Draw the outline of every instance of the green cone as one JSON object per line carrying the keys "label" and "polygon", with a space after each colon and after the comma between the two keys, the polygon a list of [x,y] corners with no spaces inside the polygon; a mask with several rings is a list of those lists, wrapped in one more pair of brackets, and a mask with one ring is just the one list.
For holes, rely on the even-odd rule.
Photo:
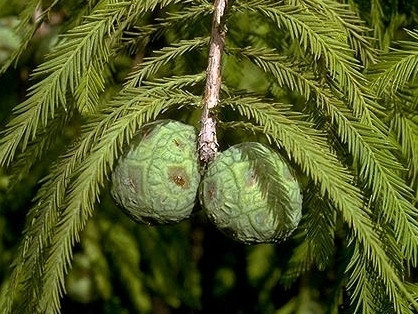
{"label": "green cone", "polygon": [[297,226],[301,218],[302,198],[298,182],[292,174],[285,160],[273,150],[262,144],[249,142],[236,145],[219,154],[209,165],[202,182],[200,194],[201,202],[209,217],[218,228],[235,239],[247,243],[279,242],[287,238]]}
{"label": "green cone", "polygon": [[199,167],[196,148],[197,136],[194,127],[173,120],[160,120],[146,125],[142,128],[141,133],[131,144],[128,151],[119,161],[112,175],[112,184],[111,193],[115,200],[131,218],[138,222],[153,223],[174,223],[189,217],[193,209],[200,180]]}

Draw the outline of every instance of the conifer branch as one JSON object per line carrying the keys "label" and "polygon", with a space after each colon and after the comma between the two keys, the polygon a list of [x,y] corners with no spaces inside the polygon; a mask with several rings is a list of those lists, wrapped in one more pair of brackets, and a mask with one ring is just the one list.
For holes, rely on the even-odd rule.
{"label": "conifer branch", "polygon": [[407,161],[407,166],[412,188],[415,189],[416,195],[416,199],[418,199],[418,135],[418,121],[413,120],[414,114],[409,115],[404,113],[401,110],[400,112],[396,110],[391,117],[391,128],[396,135],[398,141],[401,145],[401,149],[404,157]]}
{"label": "conifer branch", "polygon": [[166,7],[171,4],[181,3],[188,4],[192,3],[197,0],[144,0],[134,0],[135,4],[142,12],[151,11],[155,10],[157,7],[162,8]]}
{"label": "conifer branch", "polygon": [[370,10],[371,20],[374,32],[374,38],[376,38],[377,39],[379,44],[379,48],[383,49],[384,47],[383,40],[384,42],[384,26],[383,21],[384,15],[382,7],[380,0],[371,0],[371,6]]}
{"label": "conifer branch", "polygon": [[67,123],[71,119],[71,115],[63,110],[48,124],[48,126],[37,135],[37,139],[29,145],[25,151],[18,156],[12,166],[11,172],[12,176],[10,181],[13,182],[13,186],[20,182],[30,171],[37,162],[48,153],[49,149],[56,143],[57,139],[63,132]]}
{"label": "conifer branch", "polygon": [[183,40],[168,47],[165,47],[157,51],[155,56],[151,57],[145,58],[144,62],[139,64],[137,68],[128,76],[128,80],[125,84],[126,88],[131,88],[139,86],[144,79],[147,79],[154,74],[158,72],[161,67],[170,62],[176,58],[184,54],[203,47],[209,42],[209,38],[205,37],[198,37],[191,40]]}
{"label": "conifer branch", "polygon": [[[353,256],[348,267],[351,271],[347,288],[354,294],[351,298],[351,305],[355,304],[353,312],[356,313],[360,312],[364,314],[373,314],[381,311],[381,299],[384,298],[384,289],[382,289],[380,284],[381,282],[371,266],[369,261],[362,251],[359,245],[355,245]],[[408,311],[407,307],[403,312]]]}
{"label": "conifer branch", "polygon": [[17,116],[10,121],[0,141],[0,165],[8,165],[14,157],[20,144],[23,151],[26,147],[29,141],[33,140],[39,127],[45,127],[50,116],[54,117],[54,112],[59,105],[65,107],[67,102],[66,97],[67,88],[73,91],[78,84],[82,75],[96,54],[107,54],[103,51],[104,47],[103,43],[104,37],[115,29],[113,23],[120,20],[127,12],[129,3],[123,2],[117,4],[107,5],[103,9],[99,7],[92,15],[86,18],[86,22],[67,33],[68,39],[57,46],[49,57],[48,61],[38,67],[34,74],[35,78],[46,75],[45,79],[31,87],[28,99],[14,109]]}
{"label": "conifer branch", "polygon": [[418,304],[412,297],[405,287],[404,283],[395,270],[390,259],[386,254],[378,234],[374,231],[373,223],[369,216],[371,212],[364,207],[362,194],[359,189],[352,184],[353,178],[341,164],[336,156],[327,149],[328,145],[318,133],[299,120],[295,125],[296,116],[286,117],[280,109],[255,98],[247,97],[224,99],[225,105],[235,108],[244,116],[254,121],[263,128],[263,133],[278,141],[301,167],[304,172],[317,184],[323,197],[329,197],[332,203],[341,213],[343,218],[353,232],[354,237],[361,243],[363,253],[369,261],[376,273],[381,276],[386,288],[386,292],[393,302],[396,312],[402,313],[409,308],[408,300],[418,310]]}
{"label": "conifer branch", "polygon": [[310,202],[310,209],[305,220],[306,222],[306,241],[308,244],[311,257],[315,262],[319,270],[323,270],[328,266],[335,251],[335,245],[334,241],[336,221],[336,212],[334,206],[331,205],[329,201],[325,201],[319,196],[317,190],[315,195]]}
{"label": "conifer branch", "polygon": [[289,4],[298,5],[305,7],[318,15],[335,22],[341,27],[342,27],[347,34],[350,44],[359,55],[364,65],[376,63],[377,51],[371,46],[372,39],[366,35],[369,30],[365,25],[365,23],[353,12],[349,9],[348,5],[339,3],[333,0],[289,0]]}
{"label": "conifer branch", "polygon": [[[44,270],[46,248],[51,244],[51,238],[60,220],[60,214],[64,206],[70,183],[69,178],[73,177],[76,168],[91,152],[93,147],[99,140],[119,119],[123,119],[127,114],[131,114],[135,107],[148,104],[154,99],[154,110],[158,109],[161,102],[166,98],[183,103],[178,93],[176,97],[166,95],[171,92],[178,92],[178,88],[196,84],[204,79],[203,73],[197,75],[173,79],[164,84],[144,89],[133,89],[124,91],[102,112],[91,118],[90,123],[86,125],[81,139],[69,152],[65,154],[53,165],[50,173],[46,178],[36,197],[36,205],[29,211],[25,233],[15,260],[6,298],[0,304],[1,313],[12,313],[15,293],[23,283],[26,294],[25,302],[21,303],[22,308],[35,307],[38,303],[45,275]],[[184,94],[189,103],[198,103],[198,99],[191,100],[190,95]],[[152,115],[145,115],[147,120],[151,119]]]}
{"label": "conifer branch", "polygon": [[[372,190],[372,200],[378,200],[377,208],[383,213],[386,220],[393,223],[397,241],[403,247],[406,258],[415,264],[418,260],[418,224],[416,219],[418,211],[410,202],[413,197],[410,190],[398,173],[399,170],[403,168],[391,151],[392,146],[388,138],[381,133],[375,131],[373,127],[364,124],[358,119],[352,115],[350,111],[340,99],[334,95],[330,88],[318,84],[314,78],[313,73],[290,62],[284,57],[279,56],[274,50],[263,49],[228,50],[245,56],[266,72],[272,74],[279,84],[299,93],[309,100],[311,96],[315,99],[314,104],[323,112],[330,117],[340,139],[348,145],[348,149],[353,155],[356,162],[361,162],[360,175]],[[365,164],[369,167],[361,166]]]}
{"label": "conifer branch", "polygon": [[[206,1],[200,1],[203,3],[194,4],[186,7],[180,12],[168,13],[166,17],[156,19],[157,23],[138,27],[133,27],[133,29],[125,32],[126,37],[125,44],[129,46],[136,46],[143,47],[150,41],[157,39],[166,31],[172,28],[187,25],[188,28],[192,22],[197,21],[205,16],[212,14],[213,8],[212,4]],[[131,51],[135,52],[136,48],[131,49]]]}
{"label": "conifer branch", "polygon": [[114,36],[119,37],[124,26],[140,14],[155,7],[169,5],[180,0],[152,0],[144,2],[137,0],[130,2],[119,0],[102,0],[96,6],[92,13],[84,19],[83,23],[68,32],[48,57],[48,61],[40,65],[33,74],[33,78],[46,77],[41,81],[30,87],[29,98],[14,109],[16,115],[7,126],[0,141],[0,165],[8,165],[13,159],[18,148],[24,150],[30,141],[36,137],[37,130],[46,126],[50,117],[54,117],[54,113],[57,107],[61,105],[65,108],[67,103],[67,89],[73,93],[80,81],[82,76],[94,60],[101,57],[105,59],[110,53],[106,38]]}
{"label": "conifer branch", "polygon": [[403,88],[411,81],[417,77],[418,69],[418,31],[407,31],[413,40],[411,41],[400,41],[400,49],[391,49],[390,53],[383,54],[383,62],[381,62],[371,69],[372,73],[370,77],[372,87],[376,90],[378,95],[385,95],[391,97],[395,96],[397,91]]}
{"label": "conifer branch", "polygon": [[356,117],[358,117],[367,124],[371,126],[375,126],[378,132],[387,132],[386,126],[375,116],[375,112],[379,112],[382,108],[374,100],[374,98],[370,91],[364,88],[367,82],[365,77],[360,71],[360,64],[353,56],[354,52],[346,43],[338,40],[341,30],[335,27],[335,23],[326,23],[308,11],[299,6],[280,5],[276,3],[266,0],[262,3],[257,0],[253,3],[249,2],[236,1],[237,5],[243,9],[254,11],[270,19],[279,27],[287,28],[292,38],[298,40],[304,50],[311,54],[317,60],[322,57],[330,75],[347,97]]}
{"label": "conifer branch", "polygon": [[221,63],[223,50],[225,42],[226,30],[224,23],[224,18],[229,0],[215,0],[214,7],[214,12],[212,24],[212,29],[210,42],[207,72],[207,77],[204,95],[204,105],[201,120],[201,130],[199,134],[198,145],[199,157],[202,163],[206,164],[215,158],[218,147],[216,132],[216,120],[214,111],[219,101],[219,93],[221,85]]}
{"label": "conifer branch", "polygon": [[[313,184],[313,190],[304,195],[306,210],[296,239],[304,239],[296,249],[282,278],[285,284],[291,284],[296,278],[316,265],[323,270],[334,255],[334,233],[341,230],[337,217],[345,221],[350,255],[346,256],[338,271],[347,266],[345,275],[339,272],[335,290],[349,289],[353,310],[364,313],[389,312],[408,313],[417,308],[418,285],[406,282],[407,269],[418,264],[418,213],[409,183],[416,189],[418,182],[418,121],[414,116],[418,99],[416,87],[418,32],[409,32],[414,40],[401,43],[401,48],[389,54],[374,69],[376,75],[365,78],[362,65],[374,62],[374,50],[365,34],[367,30],[357,15],[335,0],[254,0],[242,1],[214,0],[95,0],[83,5],[63,28],[74,27],[62,35],[44,63],[38,67],[32,77],[38,80],[29,90],[28,99],[15,109],[14,116],[0,136],[0,167],[11,164],[15,156],[19,159],[12,165],[17,174],[24,174],[53,147],[57,147],[56,139],[78,111],[84,120],[81,133],[50,168],[50,173],[43,180],[28,216],[23,239],[18,249],[11,276],[0,289],[0,314],[28,312],[56,313],[60,306],[60,297],[64,292],[64,280],[72,258],[72,249],[93,213],[96,201],[119,155],[141,126],[171,108],[201,105],[203,99],[188,92],[205,86],[198,150],[203,164],[209,162],[217,152],[216,113],[221,105],[228,107],[227,116],[238,120],[219,124],[262,134],[272,143],[283,149]],[[149,300],[137,296],[143,294],[139,274],[131,269],[138,263],[138,250],[124,255],[118,252],[124,245],[136,246],[129,230],[118,224],[123,243],[108,233],[106,239],[114,244],[106,253],[115,259],[122,278],[134,287],[130,290],[131,305],[139,311],[149,310]],[[106,71],[113,67],[113,57],[132,52],[135,45],[147,43],[165,34],[170,45],[155,51],[133,70],[122,87],[114,82],[109,88],[117,96],[105,103],[106,94],[102,92],[111,80]],[[234,65],[244,58],[243,74],[258,71],[254,78],[263,82],[249,89],[264,95],[270,90],[278,97],[296,96],[297,103],[288,106],[234,90],[222,83],[221,76],[234,80],[241,79],[226,62],[225,72],[221,74],[222,56],[224,49]],[[243,41],[240,22],[232,26],[231,43],[239,46],[252,41],[254,48],[225,48],[227,3],[244,19],[263,18],[260,34],[252,28]],[[188,75],[161,77],[161,70],[175,64],[170,70],[177,75],[185,73],[182,62],[186,53],[202,50],[209,45],[208,66],[206,72]],[[24,34],[21,46],[2,69],[17,59],[56,0],[31,24],[32,12],[40,0],[29,0],[19,27]],[[375,16],[370,16],[381,46],[385,43],[391,28],[382,28],[382,0],[371,0]],[[173,4],[155,24],[143,25],[145,13]],[[193,27],[213,14],[211,39],[205,37],[207,29]],[[254,166],[264,170],[272,167],[259,153],[253,153]],[[106,233],[111,220],[99,218],[98,233]],[[270,39],[263,31],[279,28],[280,40]],[[409,173],[404,180],[405,169],[399,160],[406,160]],[[383,96],[384,106],[376,102],[375,95]],[[174,43],[170,31],[180,29]],[[228,98],[219,101],[220,88]],[[300,106],[307,115],[292,111]],[[276,198],[280,189],[268,192]],[[279,49],[257,48],[261,44]],[[165,279],[166,289],[174,288]],[[227,25],[237,22],[234,15]],[[338,302],[335,292],[333,310]],[[231,109],[238,113],[238,118],[231,113]],[[393,141],[391,136],[396,137],[400,145]]]}
{"label": "conifer branch", "polygon": [[131,106],[123,118],[119,117],[96,142],[92,147],[91,153],[76,168],[68,190],[68,195],[65,199],[64,204],[65,210],[60,218],[61,223],[57,225],[56,229],[51,239],[51,245],[44,269],[42,292],[38,301],[39,312],[56,313],[59,309],[59,300],[64,292],[64,279],[68,269],[72,255],[72,246],[79,241],[79,234],[84,228],[94,210],[94,206],[101,189],[121,150],[123,144],[130,141],[140,127],[147,122],[155,119],[157,115],[174,105],[178,107],[195,102],[196,96],[179,94],[172,93],[169,97],[144,101],[137,107]]}
{"label": "conifer branch", "polygon": [[104,91],[105,85],[105,76],[103,75],[104,67],[98,60],[94,60],[88,67],[85,73],[80,79],[79,83],[75,90],[74,94],[77,105],[78,111],[82,114],[89,114],[93,113],[97,110],[99,102],[99,93]]}

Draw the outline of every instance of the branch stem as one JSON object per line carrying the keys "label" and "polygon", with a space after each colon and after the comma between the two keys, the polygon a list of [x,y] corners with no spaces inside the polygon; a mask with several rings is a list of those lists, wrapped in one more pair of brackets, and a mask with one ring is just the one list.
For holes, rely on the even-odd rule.
{"label": "branch stem", "polygon": [[214,5],[214,10],[210,43],[208,62],[206,83],[204,95],[204,106],[201,118],[201,130],[199,136],[199,157],[201,162],[205,164],[214,159],[218,150],[218,146],[216,128],[216,116],[214,112],[219,100],[219,93],[221,85],[221,66],[222,54],[225,42],[226,28],[223,21],[223,17],[225,13],[228,2],[228,0],[215,0]]}

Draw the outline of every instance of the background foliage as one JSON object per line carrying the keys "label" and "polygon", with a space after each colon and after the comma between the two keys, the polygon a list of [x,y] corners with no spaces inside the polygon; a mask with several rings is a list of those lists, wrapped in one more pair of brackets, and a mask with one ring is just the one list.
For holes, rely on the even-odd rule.
{"label": "background foliage", "polygon": [[[61,313],[177,313],[193,312],[274,313],[412,313],[418,294],[418,212],[416,207],[418,154],[417,75],[418,67],[418,1],[382,0],[335,1],[331,0],[233,1],[227,16],[228,33],[224,58],[219,132],[221,149],[242,141],[259,141],[275,145],[294,167],[304,190],[303,220],[291,240],[275,245],[246,246],[229,240],[207,221],[198,204],[192,218],[177,225],[152,227],[134,224],[115,206],[108,193],[107,176],[123,146],[143,123],[156,118],[170,117],[199,127],[199,122],[213,5],[208,1],[149,0],[145,1],[90,0],[31,1],[0,1],[0,60],[3,72],[0,78],[0,261],[0,309],[6,313],[54,312],[61,306]],[[65,285],[67,294],[59,300]]]}

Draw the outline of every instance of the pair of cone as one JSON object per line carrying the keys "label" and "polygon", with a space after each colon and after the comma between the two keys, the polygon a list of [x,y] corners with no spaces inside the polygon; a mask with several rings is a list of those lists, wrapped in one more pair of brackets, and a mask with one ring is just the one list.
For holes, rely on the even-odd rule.
{"label": "pair of cone", "polygon": [[214,161],[210,162],[206,171],[201,178],[196,146],[197,136],[194,127],[172,120],[160,120],[145,125],[138,136],[133,140],[127,151],[119,160],[112,174],[112,184],[111,193],[115,200],[133,220],[143,223],[171,223],[178,222],[189,217],[194,207],[198,190],[201,204],[211,221],[223,232],[242,242],[249,243],[276,242],[285,239],[297,226],[301,218],[302,198],[299,185],[283,158],[271,149],[260,143],[251,142],[238,144],[217,155]]}

